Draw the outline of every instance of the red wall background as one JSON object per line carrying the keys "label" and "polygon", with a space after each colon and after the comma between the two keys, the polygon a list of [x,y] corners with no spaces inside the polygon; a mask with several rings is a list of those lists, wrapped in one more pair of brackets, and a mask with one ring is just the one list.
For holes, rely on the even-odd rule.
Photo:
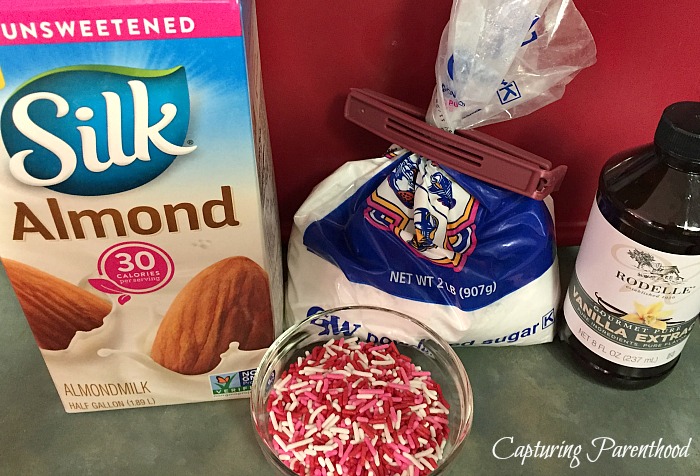
{"label": "red wall background", "polygon": [[[288,237],[294,214],[313,187],[344,162],[379,156],[389,144],[343,119],[343,104],[351,87],[369,88],[422,107],[428,107],[435,82],[434,65],[441,33],[448,20],[452,2],[447,0],[424,2],[414,0],[294,1],[257,0],[263,74],[283,236]],[[576,0],[576,4],[594,36],[598,50],[597,63],[579,74],[569,85],[562,99],[528,116],[479,129],[546,158],[554,164],[566,164],[569,168],[560,190],[554,194],[559,245],[579,244],[593,198],[600,166],[614,152],[651,141],[659,117],[665,106],[680,100],[700,100],[700,38],[698,27],[700,8],[699,0],[650,1],[628,0]]]}

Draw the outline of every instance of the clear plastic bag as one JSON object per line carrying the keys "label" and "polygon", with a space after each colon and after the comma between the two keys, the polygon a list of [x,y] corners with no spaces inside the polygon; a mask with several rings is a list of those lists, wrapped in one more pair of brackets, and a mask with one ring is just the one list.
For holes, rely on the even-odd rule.
{"label": "clear plastic bag", "polygon": [[436,63],[437,85],[426,118],[428,123],[447,130],[466,129],[526,115],[561,98],[567,85],[579,71],[595,63],[596,49],[593,38],[583,18],[570,0],[454,0],[451,18],[443,33]]}

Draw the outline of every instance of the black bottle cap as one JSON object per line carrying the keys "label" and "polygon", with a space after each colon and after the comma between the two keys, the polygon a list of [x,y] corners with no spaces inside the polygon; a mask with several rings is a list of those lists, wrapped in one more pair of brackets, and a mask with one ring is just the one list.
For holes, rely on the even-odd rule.
{"label": "black bottle cap", "polygon": [[679,159],[684,159],[694,162],[700,163],[700,102],[687,101],[675,103],[667,107],[663,112],[654,136],[654,143],[665,152]]}

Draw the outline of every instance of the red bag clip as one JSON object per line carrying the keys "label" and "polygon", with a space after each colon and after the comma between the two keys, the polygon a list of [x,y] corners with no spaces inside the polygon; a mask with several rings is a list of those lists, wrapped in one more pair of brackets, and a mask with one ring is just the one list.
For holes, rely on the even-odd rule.
{"label": "red bag clip", "polygon": [[553,168],[550,161],[476,130],[458,130],[453,134],[427,124],[424,120],[425,112],[410,105],[373,91],[364,89],[351,89],[345,105],[345,118],[391,142],[436,162],[496,186],[536,199],[541,200],[558,188],[568,168],[563,165]]}

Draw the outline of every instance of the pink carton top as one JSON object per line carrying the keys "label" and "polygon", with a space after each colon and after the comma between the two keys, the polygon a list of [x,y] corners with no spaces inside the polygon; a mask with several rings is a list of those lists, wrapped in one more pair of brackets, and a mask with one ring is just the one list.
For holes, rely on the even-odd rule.
{"label": "pink carton top", "polygon": [[38,0],[23,1],[20,5],[16,0],[0,0],[0,46],[57,43],[119,41],[237,36],[241,36],[240,4],[237,0],[69,0],[50,3]]}

